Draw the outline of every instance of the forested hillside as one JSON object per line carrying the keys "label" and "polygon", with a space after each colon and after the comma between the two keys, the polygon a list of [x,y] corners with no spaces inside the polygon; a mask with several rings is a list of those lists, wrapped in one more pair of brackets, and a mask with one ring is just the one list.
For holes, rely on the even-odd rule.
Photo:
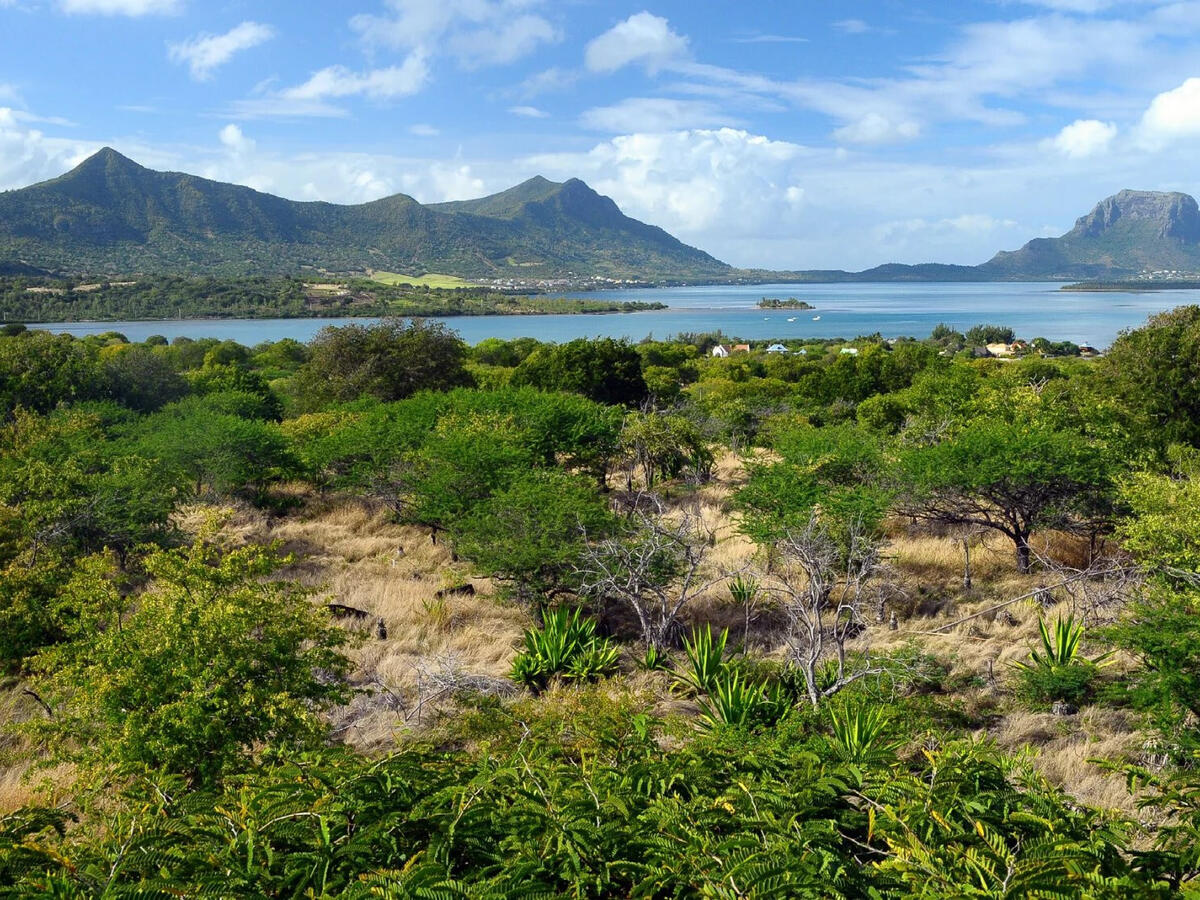
{"label": "forested hillside", "polygon": [[624,216],[613,202],[574,178],[560,185],[540,178],[493,197],[462,203],[425,206],[402,193],[357,205],[293,201],[245,188],[181,173],[151,171],[107,147],[58,178],[0,194],[0,263],[15,269],[37,268],[65,274],[296,275],[303,271],[362,272],[368,269],[448,273],[465,277],[530,279],[579,274],[641,279],[699,278],[727,273],[730,267],[659,229]]}
{"label": "forested hillside", "polygon": [[401,319],[323,330],[310,344],[74,337],[8,326],[0,337],[0,700],[0,893],[7,896],[1085,898],[1194,897],[1200,869],[1200,355],[1200,306],[1159,315],[1093,360],[1051,335],[1019,345],[1016,359],[973,359],[976,341],[1015,337],[997,325],[915,339],[806,342],[712,358],[719,335],[682,335],[668,342],[486,340],[470,348],[444,327]]}
{"label": "forested hillside", "polygon": [[143,276],[127,280],[94,281],[45,277],[0,278],[0,321],[48,323],[52,322],[206,318],[286,318],[403,316],[518,315],[624,312],[665,307],[658,303],[525,296],[478,287],[439,288],[416,284],[387,284],[363,277],[337,281],[274,277],[224,277]]}

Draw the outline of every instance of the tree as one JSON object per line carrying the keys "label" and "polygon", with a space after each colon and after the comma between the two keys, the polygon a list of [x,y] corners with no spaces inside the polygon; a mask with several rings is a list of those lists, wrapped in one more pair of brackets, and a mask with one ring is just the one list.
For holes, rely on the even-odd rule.
{"label": "tree", "polygon": [[653,490],[657,478],[676,478],[688,468],[695,483],[703,483],[710,475],[714,457],[708,443],[696,425],[684,416],[657,412],[632,412],[627,415],[620,436],[620,447],[626,458],[628,470],[627,480],[631,483],[634,470],[640,467],[645,487]]}
{"label": "tree", "polygon": [[1183,441],[1195,446],[1200,444],[1200,305],[1181,307],[1152,317],[1144,327],[1123,333],[1113,344],[1101,365],[1111,380],[1112,387],[1131,409],[1141,412],[1149,421],[1151,439],[1164,444],[1174,441]]}
{"label": "tree", "polygon": [[522,442],[522,435],[510,421],[494,415],[477,415],[465,417],[448,416],[440,420],[424,445],[403,455],[397,462],[379,474],[374,491],[393,507],[402,521],[429,527],[434,541],[439,531],[453,531],[461,520],[495,493],[507,486],[518,473],[530,469],[535,461]]}
{"label": "tree", "polygon": [[1155,723],[1173,746],[1191,750],[1200,749],[1200,733],[1195,724],[1200,718],[1200,480],[1194,471],[1181,478],[1144,473],[1131,477],[1122,486],[1122,498],[1133,513],[1117,529],[1123,545],[1144,566],[1149,577],[1145,591],[1130,604],[1122,620],[1105,632],[1112,643],[1136,656],[1141,666],[1132,676],[1132,697],[1137,705],[1150,712]]}
{"label": "tree", "polygon": [[1013,541],[1018,571],[1027,574],[1031,564],[1030,536],[1036,527],[1065,527],[1089,511],[1110,488],[1109,470],[1102,450],[1077,432],[1034,422],[977,419],[956,434],[932,445],[911,448],[902,454],[895,474],[903,512],[913,517],[952,525],[973,525],[1001,532]]}
{"label": "tree", "polygon": [[0,432],[0,503],[14,511],[20,524],[20,545],[35,561],[39,552],[63,551],[69,555],[92,553],[108,547],[122,556],[138,544],[162,541],[172,533],[168,520],[180,495],[180,481],[145,455],[130,451],[123,443],[108,441],[94,413],[71,409],[43,418],[22,412]]}
{"label": "tree", "polygon": [[[790,529],[776,545],[781,560],[775,575],[763,575],[762,588],[775,595],[788,620],[789,662],[801,672],[807,697],[814,707],[863,677],[884,671],[869,664],[853,665],[847,655],[847,642],[861,631],[868,582],[878,574],[881,565],[879,534],[872,524],[855,517],[846,521],[814,508],[804,528]],[[820,670],[832,654],[834,669],[827,675]]]}
{"label": "tree", "polygon": [[152,412],[169,403],[179,400],[189,392],[189,382],[176,373],[164,357],[144,346],[134,345],[121,345],[117,352],[104,355],[100,364],[99,381],[100,394],[140,413]]}
{"label": "tree", "polygon": [[703,569],[710,543],[697,519],[688,513],[666,518],[660,503],[653,495],[642,495],[624,527],[615,536],[597,541],[590,539],[578,569],[580,593],[602,602],[616,602],[627,607],[637,617],[644,646],[658,650],[667,649],[677,639],[680,614],[688,604],[710,587],[728,577],[724,574],[705,576]]}
{"label": "tree", "polygon": [[474,507],[454,528],[455,548],[488,575],[512,582],[518,600],[528,604],[553,597],[557,592],[572,587],[573,576],[584,549],[584,534],[599,538],[613,530],[612,516],[591,483],[582,478],[554,470],[537,470],[518,474],[511,483]]}
{"label": "tree", "polygon": [[44,331],[29,331],[8,337],[0,337],[0,417],[7,417],[18,407],[45,413],[59,404],[94,396],[96,388],[95,362],[87,355],[82,343],[67,335],[53,335]]}
{"label": "tree", "polygon": [[206,402],[206,398],[191,397],[141,421],[134,432],[134,448],[139,455],[159,460],[164,466],[180,473],[191,482],[198,496],[207,491],[219,495],[242,491],[259,492],[269,483],[295,470],[297,464],[278,425],[254,419],[247,419],[215,409]]}
{"label": "tree", "polygon": [[758,544],[770,548],[789,534],[808,530],[814,510],[823,510],[827,527],[834,528],[837,522],[853,522],[874,530],[888,509],[889,495],[882,484],[885,463],[881,441],[874,435],[855,424],[816,428],[807,426],[783,432],[773,439],[772,448],[780,458],[774,462],[749,462],[747,484],[735,495],[735,504],[740,511],[740,529]]}
{"label": "tree", "polygon": [[541,345],[520,363],[514,372],[512,382],[514,386],[531,386],[546,390],[558,390],[578,393],[604,404],[633,406],[648,398],[648,389],[642,374],[642,362],[637,350],[627,341],[608,338],[578,339],[560,345]]}
{"label": "tree", "polygon": [[330,403],[352,401],[364,395],[387,401],[403,399],[421,390],[443,390],[472,384],[472,379],[466,368],[467,347],[457,335],[441,324],[416,320],[391,319],[367,326],[353,325],[323,328],[312,341],[309,360],[299,368],[293,382],[293,389],[306,409],[316,409]]}
{"label": "tree", "polygon": [[266,580],[283,561],[262,547],[224,548],[203,538],[187,549],[154,553],[145,563],[153,582],[137,598],[123,598],[110,573],[99,563],[84,567],[68,589],[81,613],[69,642],[41,653],[35,662],[36,688],[54,714],[36,728],[57,756],[138,769],[165,769],[201,783],[215,779],[263,742],[285,745],[312,742],[324,732],[316,713],[347,695],[342,679],[350,664],[340,651],[347,637],[297,584]]}
{"label": "tree", "polygon": [[1009,344],[1014,341],[1015,335],[1012,329],[1008,327],[988,324],[982,324],[971,327],[966,333],[965,340],[968,346],[980,346],[995,343],[1004,343]]}

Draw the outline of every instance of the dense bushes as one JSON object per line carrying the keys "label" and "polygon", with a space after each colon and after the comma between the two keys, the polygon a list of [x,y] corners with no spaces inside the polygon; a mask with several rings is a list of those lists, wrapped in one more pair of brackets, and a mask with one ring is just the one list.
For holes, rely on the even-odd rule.
{"label": "dense bushes", "polygon": [[[734,897],[1182,896],[1200,871],[1193,764],[1200,686],[1196,459],[1187,425],[1162,397],[1187,390],[1193,313],[1184,310],[1123,338],[1109,362],[949,360],[940,343],[860,341],[855,355],[815,342],[793,357],[706,358],[706,342],[486,342],[472,352],[446,330],[413,322],[327,331],[308,348],[289,341],[250,349],[215,341],[131,343],[112,333],[81,340],[20,332],[0,337],[0,656],[46,714],[27,729],[52,759],[81,763],[71,812],[30,808],[0,818],[0,894],[43,895]],[[1116,699],[1151,732],[1157,770],[1131,770],[1153,786],[1148,827],[1085,807],[1039,779],[1027,760],[961,735],[985,723],[944,698],[920,648],[868,654],[851,641],[887,613],[887,540],[897,512],[938,529],[989,528],[1010,536],[1022,570],[1039,568],[1031,533],[1054,526],[1099,544],[1113,535],[1135,560],[1111,559],[1131,586],[1088,638],[1127,652],[1104,676],[1077,619],[1043,623],[1040,647],[986,690],[989,703],[1059,708]],[[456,714],[381,758],[338,751],[321,711],[349,697],[344,632],[298,587],[280,578],[270,550],[184,536],[178,515],[190,500],[259,505],[270,514],[337,490],[354,494],[449,545],[462,574],[488,575],[542,625],[527,629],[511,670],[517,700],[455,688]],[[745,451],[731,512],[762,553],[753,565],[728,566],[706,481],[732,460],[720,443]],[[749,622],[762,611],[781,658],[757,655]],[[720,597],[749,647],[735,648],[706,602]],[[1104,587],[1105,570],[1081,567],[1070,579]],[[1009,336],[983,327],[970,340]],[[1171,371],[1130,373],[1150,361]],[[471,387],[473,370],[494,388]]]}

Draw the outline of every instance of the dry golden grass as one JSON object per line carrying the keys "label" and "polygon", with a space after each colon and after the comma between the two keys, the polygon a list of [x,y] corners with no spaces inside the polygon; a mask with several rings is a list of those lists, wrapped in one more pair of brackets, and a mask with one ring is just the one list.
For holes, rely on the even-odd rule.
{"label": "dry golden grass", "polygon": [[1066,717],[1017,710],[1009,713],[991,732],[1001,747],[1014,752],[1028,746],[1034,749],[1034,764],[1041,773],[1053,783],[1062,787],[1078,800],[1093,807],[1119,810],[1132,815],[1137,813],[1136,797],[1129,792],[1122,775],[1105,771],[1096,761],[1136,761],[1144,746],[1145,737],[1136,730],[1125,711],[1090,706],[1075,716]]}
{"label": "dry golden grass", "polygon": [[[43,758],[28,738],[5,728],[0,734],[0,816],[24,805],[39,803],[54,803],[71,782],[75,770],[71,765],[42,766]],[[12,726],[44,716],[43,710],[31,697],[23,692],[23,684],[14,682],[0,692],[0,723]]]}
{"label": "dry golden grass", "polygon": [[[232,541],[277,540],[298,559],[285,574],[313,588],[319,600],[360,608],[386,626],[387,638],[378,640],[370,623],[353,653],[356,684],[373,689],[333,715],[334,726],[347,742],[362,748],[388,747],[402,730],[427,723],[452,710],[455,685],[501,691],[528,614],[496,598],[493,584],[471,577],[468,565],[452,561],[447,546],[432,544],[426,531],[393,524],[386,512],[358,498],[315,497],[297,488],[300,509],[277,519],[250,508],[236,508],[223,531]],[[903,522],[891,523],[885,556],[900,593],[890,604],[901,614],[898,630],[872,623],[856,641],[857,648],[885,654],[913,644],[947,665],[950,679],[981,684],[959,692],[964,705],[996,716],[989,732],[1007,749],[1033,746],[1040,770],[1081,800],[1106,807],[1132,809],[1122,781],[1087,763],[1090,758],[1133,759],[1144,741],[1123,713],[1093,708],[1071,718],[1015,710],[1006,690],[1013,663],[1025,658],[1038,639],[1038,620],[1069,612],[1064,603],[1046,608],[1031,599],[996,607],[1043,585],[1047,576],[1017,574],[1011,542],[997,534],[976,535],[971,543],[973,590],[963,590],[963,547],[954,537],[912,532]],[[693,514],[712,541],[705,567],[706,578],[741,571],[761,563],[756,546],[739,532],[728,501],[745,475],[741,458],[727,452],[716,461],[713,480],[702,486],[673,486],[668,495],[668,510]],[[741,640],[745,611],[731,600],[726,581],[719,581],[689,606],[684,620],[729,628],[734,640]],[[693,713],[694,702],[670,694],[660,674],[633,672],[621,684],[657,698],[654,708],[657,714]],[[1068,535],[1039,535],[1034,551],[1076,566],[1088,547]],[[777,655],[782,644],[779,622],[764,610],[750,630],[752,642],[763,652]],[[435,597],[441,588],[470,582],[476,593]],[[207,511],[192,510],[187,522],[200,522]],[[563,702],[555,693],[540,702]]]}
{"label": "dry golden grass", "polygon": [[[317,602],[343,604],[369,614],[362,626],[347,626],[361,634],[350,652],[355,668],[351,682],[369,691],[332,716],[343,740],[360,747],[381,747],[391,742],[398,730],[425,723],[452,703],[454,684],[501,688],[524,629],[531,621],[526,611],[497,599],[488,579],[471,578],[467,565],[453,562],[447,545],[432,542],[427,530],[394,524],[386,512],[357,497],[310,498],[299,512],[274,520],[253,509],[237,508],[223,530],[233,541],[276,541],[297,560],[280,574],[312,588]],[[453,593],[437,598],[439,590],[469,584],[474,594]],[[377,637],[377,620],[386,628],[386,638]]]}

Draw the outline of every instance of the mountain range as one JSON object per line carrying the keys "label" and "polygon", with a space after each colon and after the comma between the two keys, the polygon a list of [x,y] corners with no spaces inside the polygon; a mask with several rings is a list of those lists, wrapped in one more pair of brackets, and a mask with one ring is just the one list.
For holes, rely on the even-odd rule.
{"label": "mountain range", "polygon": [[615,203],[576,178],[560,183],[537,177],[482,199],[424,204],[402,193],[359,205],[292,201],[244,187],[185,174],[150,170],[107,147],[58,178],[0,194],[0,275],[63,274],[298,274],[308,269],[342,273],[366,270],[445,273],[471,279],[510,279],[527,283],[536,279],[595,276],[643,281],[963,281],[1119,279],[1158,269],[1200,274],[1200,208],[1189,194],[1124,190],[1104,200],[1059,238],[1038,238],[976,266],[887,264],[859,272],[816,270],[782,272],[736,269],[658,228],[625,216]]}
{"label": "mountain range", "polygon": [[63,273],[295,274],[307,268],[341,272],[368,270],[440,272],[470,278],[558,278],[569,273],[640,279],[703,279],[726,275],[731,267],[659,229],[623,215],[614,202],[575,178],[559,184],[539,177],[481,200],[425,205],[402,193],[359,205],[292,201],[244,187],[183,174],[150,170],[107,147],[58,178],[0,194],[0,268],[36,267]]}

